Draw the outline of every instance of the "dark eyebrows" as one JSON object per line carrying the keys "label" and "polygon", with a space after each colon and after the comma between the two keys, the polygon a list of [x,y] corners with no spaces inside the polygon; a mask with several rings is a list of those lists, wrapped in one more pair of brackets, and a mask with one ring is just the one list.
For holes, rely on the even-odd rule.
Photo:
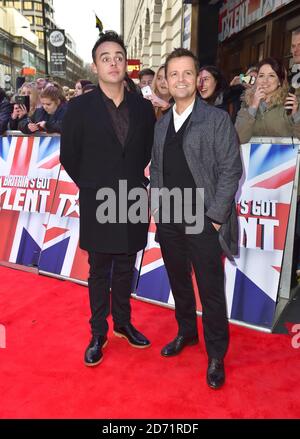
{"label": "dark eyebrows", "polygon": [[[121,55],[125,57],[125,55],[122,51],[118,51],[113,55]],[[100,53],[99,57],[101,57],[105,55],[111,55],[111,53],[107,52],[102,52],[104,53]]]}

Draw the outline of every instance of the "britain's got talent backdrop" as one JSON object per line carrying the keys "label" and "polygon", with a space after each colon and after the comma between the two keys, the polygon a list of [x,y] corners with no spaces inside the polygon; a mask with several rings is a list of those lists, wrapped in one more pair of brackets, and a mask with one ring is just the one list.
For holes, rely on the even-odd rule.
{"label": "britain's got talent backdrop", "polygon": [[[297,162],[298,144],[264,143],[249,143],[241,146],[241,152],[244,170],[236,197],[239,226],[239,256],[232,262],[225,258],[226,292],[228,317],[235,320],[266,328],[271,328],[273,323],[281,270],[291,203],[292,192]],[[158,243],[154,240],[156,228],[153,221],[150,226],[148,244],[143,257],[139,281],[136,294],[138,296],[173,305],[174,301]]]}
{"label": "britain's got talent backdrop", "polygon": [[[79,218],[78,189],[59,163],[60,136],[56,136],[50,137],[0,137],[0,260],[17,264],[37,266],[41,272],[86,282],[88,274],[87,254],[78,248],[79,230]],[[271,328],[273,323],[291,202],[292,191],[297,161],[298,145],[277,143],[249,143],[241,147],[244,169],[236,199],[240,231],[240,254],[231,262],[225,258],[226,292],[229,318],[267,328]],[[159,246],[155,241],[155,224],[151,221],[147,248],[137,256],[136,271],[141,273],[135,293],[137,297],[149,299],[166,304],[174,303]]]}

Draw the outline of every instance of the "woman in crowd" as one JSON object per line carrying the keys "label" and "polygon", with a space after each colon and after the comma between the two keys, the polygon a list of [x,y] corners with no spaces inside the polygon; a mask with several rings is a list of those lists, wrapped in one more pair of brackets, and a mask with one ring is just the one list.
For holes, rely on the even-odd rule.
{"label": "woman in crowd", "polygon": [[88,84],[92,84],[92,82],[88,80],[82,79],[81,79],[77,81],[75,85],[75,96],[78,96],[82,94],[82,90],[84,86]]}
{"label": "woman in crowd", "polygon": [[62,120],[66,110],[66,104],[62,100],[61,90],[54,86],[49,86],[43,90],[40,96],[42,107],[37,109],[30,119],[28,116],[20,120],[19,125],[19,129],[26,134],[32,134],[39,131],[50,133],[60,133]]}
{"label": "woman in crowd", "polygon": [[300,137],[300,119],[299,104],[295,94],[288,93],[288,87],[286,71],[282,62],[274,58],[266,58],[259,63],[258,68],[258,75],[254,87],[246,91],[244,104],[238,114],[235,126],[239,136],[241,143],[247,143],[252,136],[257,136],[288,137],[293,136]]}
{"label": "woman in crowd", "polygon": [[155,112],[157,120],[170,108],[172,102],[167,83],[165,75],[165,66],[163,65],[158,68],[151,85],[153,92],[149,98],[153,105]]}
{"label": "woman in crowd", "polygon": [[198,79],[198,90],[202,99],[206,101],[209,104],[228,112],[234,122],[240,106],[240,98],[243,91],[242,87],[229,86],[225,78],[219,69],[214,66],[205,66],[200,69]]}
{"label": "woman in crowd", "polygon": [[25,82],[19,90],[19,95],[24,96],[29,96],[30,100],[30,107],[28,112],[27,108],[23,105],[19,105],[14,102],[13,110],[8,123],[8,130],[18,130],[19,121],[28,114],[29,117],[31,117],[40,105],[39,92],[34,82],[30,83]]}

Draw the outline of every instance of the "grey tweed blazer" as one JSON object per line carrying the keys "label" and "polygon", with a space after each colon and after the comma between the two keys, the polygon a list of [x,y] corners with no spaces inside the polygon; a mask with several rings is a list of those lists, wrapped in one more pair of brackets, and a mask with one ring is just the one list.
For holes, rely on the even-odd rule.
{"label": "grey tweed blazer", "polygon": [[[222,225],[219,231],[219,237],[220,243],[226,255],[232,260],[232,255],[237,254],[238,246],[238,228],[235,201],[235,196],[242,171],[238,137],[228,114],[224,111],[207,104],[197,96],[194,107],[184,135],[183,149],[190,171],[198,188],[204,188],[204,200],[206,215]],[[156,122],[150,172],[151,188],[160,188],[164,187],[163,178],[163,154],[166,135],[172,115],[172,109]],[[151,200],[152,213],[159,205],[159,200]]]}

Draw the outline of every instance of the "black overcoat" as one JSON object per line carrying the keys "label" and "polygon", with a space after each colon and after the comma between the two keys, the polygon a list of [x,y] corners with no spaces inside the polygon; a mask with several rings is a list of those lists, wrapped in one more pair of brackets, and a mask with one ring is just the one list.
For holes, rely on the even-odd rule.
{"label": "black overcoat", "polygon": [[150,161],[155,119],[152,104],[137,94],[125,92],[125,98],[128,104],[129,112],[129,128],[127,138],[123,147],[115,134],[110,116],[103,99],[102,92],[99,87],[95,90],[70,100],[62,127],[60,161],[67,172],[80,189],[80,247],[86,250],[107,253],[125,253],[132,254],[144,248],[147,242],[148,223],[141,223],[120,222],[117,217],[117,222],[101,224],[96,220],[96,211],[101,202],[96,200],[97,190],[103,188],[112,188],[117,195],[117,206],[119,201],[118,196],[119,180],[125,180],[129,190],[134,187],[145,188],[144,169]]}

